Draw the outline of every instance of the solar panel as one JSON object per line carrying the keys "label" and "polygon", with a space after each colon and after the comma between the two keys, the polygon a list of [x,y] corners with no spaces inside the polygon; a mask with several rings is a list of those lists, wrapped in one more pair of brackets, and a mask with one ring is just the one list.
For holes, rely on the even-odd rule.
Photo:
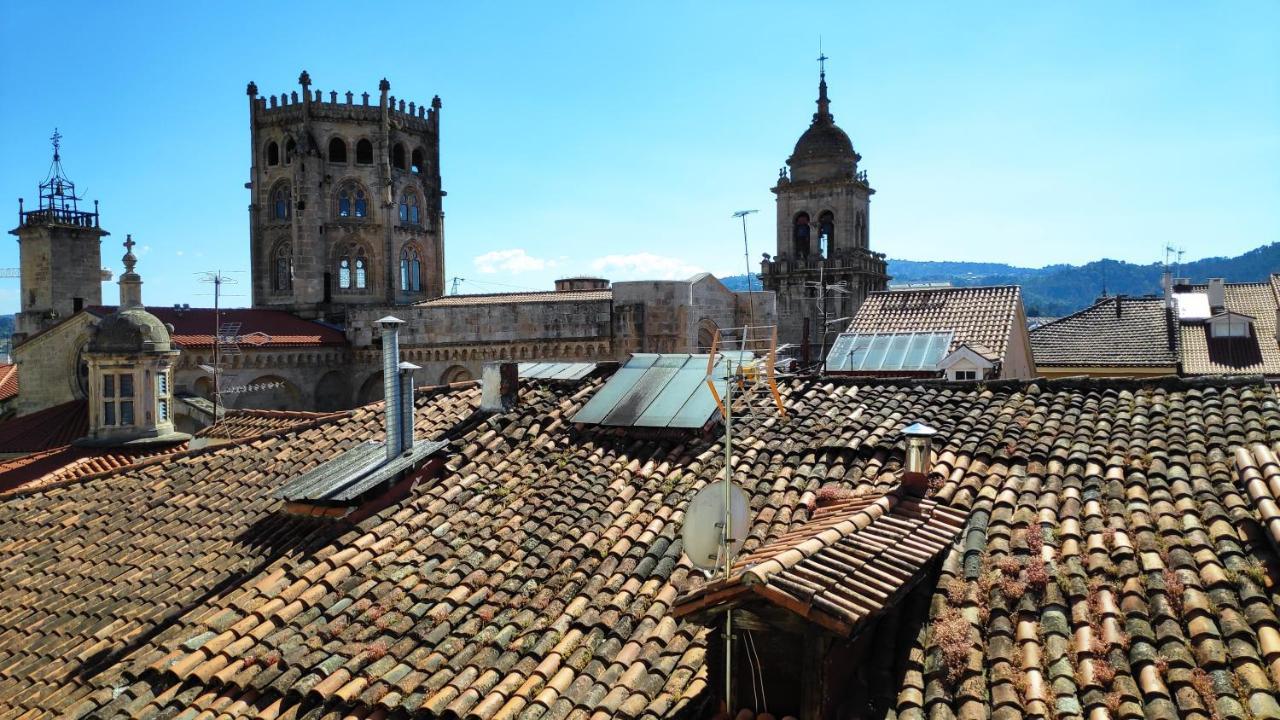
{"label": "solar panel", "polygon": [[827,372],[918,372],[935,370],[952,342],[953,332],[867,333],[840,333],[827,357]]}
{"label": "solar panel", "polygon": [[[709,356],[705,354],[636,354],[593,396],[572,419],[576,423],[631,427],[698,428],[706,424],[718,410],[714,399],[706,385]],[[717,360],[713,376],[726,375],[726,360],[723,356]],[[754,356],[750,353],[730,353],[735,364]],[[723,395],[725,391],[725,379],[716,380],[717,390]]]}
{"label": "solar panel", "polygon": [[540,379],[570,381],[584,378],[591,374],[596,368],[595,363],[571,362],[526,362],[519,364],[518,372],[520,377],[530,379]]}

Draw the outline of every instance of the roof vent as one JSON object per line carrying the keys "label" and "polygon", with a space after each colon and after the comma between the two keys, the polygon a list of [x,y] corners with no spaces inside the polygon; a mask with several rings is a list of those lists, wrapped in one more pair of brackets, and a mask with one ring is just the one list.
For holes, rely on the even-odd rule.
{"label": "roof vent", "polygon": [[386,452],[387,459],[392,460],[401,454],[402,434],[400,427],[403,418],[402,401],[399,378],[399,344],[398,333],[403,321],[392,316],[387,316],[377,320],[382,330],[382,370],[384,383]]}
{"label": "roof vent", "polygon": [[917,422],[903,429],[903,435],[906,439],[906,461],[902,481],[903,488],[913,495],[924,496],[927,491],[927,478],[931,469],[931,453],[932,437],[937,434],[937,430],[923,423]]}

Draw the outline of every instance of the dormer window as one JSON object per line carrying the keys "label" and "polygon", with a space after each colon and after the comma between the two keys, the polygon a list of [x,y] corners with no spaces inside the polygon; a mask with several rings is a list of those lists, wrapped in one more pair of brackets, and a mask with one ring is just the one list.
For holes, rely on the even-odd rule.
{"label": "dormer window", "polygon": [[104,373],[103,378],[103,424],[109,426],[130,426],[134,424],[134,378],[132,373]]}
{"label": "dormer window", "polygon": [[1252,337],[1253,331],[1252,327],[1254,318],[1245,314],[1228,311],[1224,311],[1214,316],[1207,321],[1211,337],[1217,339],[1240,338],[1247,338]]}

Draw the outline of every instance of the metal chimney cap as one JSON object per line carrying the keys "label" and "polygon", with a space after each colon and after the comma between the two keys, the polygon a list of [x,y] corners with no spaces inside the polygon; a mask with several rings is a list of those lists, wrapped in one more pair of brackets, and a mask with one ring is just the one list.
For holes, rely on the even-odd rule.
{"label": "metal chimney cap", "polygon": [[407,361],[403,361],[398,364],[397,368],[402,371],[409,371],[420,370],[422,367]]}
{"label": "metal chimney cap", "polygon": [[385,327],[403,324],[404,321],[393,316],[388,315],[375,321]]}
{"label": "metal chimney cap", "polygon": [[920,422],[916,422],[903,429],[902,434],[908,437],[930,437],[935,435],[939,432],[935,428]]}

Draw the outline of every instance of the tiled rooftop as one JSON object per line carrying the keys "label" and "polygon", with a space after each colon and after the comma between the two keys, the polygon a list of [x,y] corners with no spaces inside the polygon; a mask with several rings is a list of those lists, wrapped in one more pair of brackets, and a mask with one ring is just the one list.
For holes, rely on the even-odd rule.
{"label": "tiled rooftop", "polygon": [[1166,367],[1172,372],[1176,365],[1176,337],[1171,337],[1163,297],[1109,297],[1101,300],[1088,308],[1037,327],[1029,333],[1036,366],[1056,366],[1079,367],[1083,366]]}
{"label": "tiled rooftop", "polygon": [[513,292],[509,293],[448,295],[417,303],[418,306],[431,307],[527,303],[612,301],[613,294],[612,290],[605,290],[548,291]]}
{"label": "tiled rooftop", "polygon": [[158,447],[120,448],[115,449],[83,448],[68,445],[0,462],[0,495],[31,491],[37,488],[111,471],[151,458],[180,451],[186,448],[186,442]]}
{"label": "tiled rooftop", "polygon": [[206,427],[196,433],[196,437],[215,439],[242,439],[256,437],[265,433],[285,430],[302,423],[313,423],[319,420],[334,419],[350,413],[345,411],[330,413],[297,411],[246,409],[226,410],[217,424]]}
{"label": "tiled rooftop", "polygon": [[[358,442],[380,438],[381,405],[236,445],[225,445],[0,501],[0,695],[0,718],[89,717],[329,718],[448,717],[503,720],[710,715],[706,629],[670,614],[678,594],[696,588],[678,542],[684,506],[723,469],[718,438],[685,433],[651,438],[567,422],[602,381],[592,378],[579,385],[525,383],[518,408],[490,418],[454,439],[441,477],[420,483],[406,499],[353,524],[324,522],[282,514],[274,493],[286,482]],[[809,509],[820,490],[837,487],[875,498],[898,486],[902,426],[917,419],[938,428],[934,512],[960,513],[966,528],[942,556],[942,579],[929,602],[909,604],[865,672],[883,678],[875,702],[898,717],[1206,717],[1273,717],[1280,683],[1279,556],[1275,548],[1275,453],[1280,446],[1280,403],[1271,387],[1252,381],[999,381],[983,384],[793,379],[782,387],[789,420],[762,412],[738,421],[734,476],[752,499],[747,556],[824,519]],[[472,385],[420,391],[416,407],[420,438],[437,438],[476,408],[479,391]]]}
{"label": "tiled rooftop", "polygon": [[[342,330],[298,317],[285,311],[253,308],[223,308],[217,317],[213,308],[187,308],[179,310],[171,307],[147,307],[147,311],[165,323],[173,325],[173,340],[181,346],[188,348],[212,348],[218,323],[240,323],[240,346],[245,347],[283,347],[340,346],[348,343]],[[88,310],[101,317],[115,311],[115,306],[96,306]]]}
{"label": "tiled rooftop", "polygon": [[[1280,303],[1280,275],[1273,274],[1269,282],[1251,283],[1227,283],[1224,287],[1226,309],[1254,317],[1254,338],[1215,339],[1210,337],[1207,325],[1203,323],[1183,323],[1180,328],[1180,355],[1185,375],[1221,374],[1236,375],[1263,374],[1269,376],[1280,376],[1280,342],[1277,335],[1277,308]],[[1206,285],[1191,287],[1191,292],[1204,293],[1208,289]]]}
{"label": "tiled rooftop", "polygon": [[16,396],[19,390],[18,379],[18,366],[12,362],[8,364],[0,364],[0,402],[2,402]]}
{"label": "tiled rooftop", "polygon": [[1021,303],[1020,288],[1016,286],[989,286],[870,292],[850,323],[848,332],[917,332],[954,330],[950,352],[962,344],[983,345],[995,352],[998,358],[1004,358],[1013,324],[1019,322],[1018,313]]}
{"label": "tiled rooftop", "polygon": [[75,400],[32,413],[0,422],[0,455],[27,454],[65,446],[88,433],[88,409],[86,400]]}

